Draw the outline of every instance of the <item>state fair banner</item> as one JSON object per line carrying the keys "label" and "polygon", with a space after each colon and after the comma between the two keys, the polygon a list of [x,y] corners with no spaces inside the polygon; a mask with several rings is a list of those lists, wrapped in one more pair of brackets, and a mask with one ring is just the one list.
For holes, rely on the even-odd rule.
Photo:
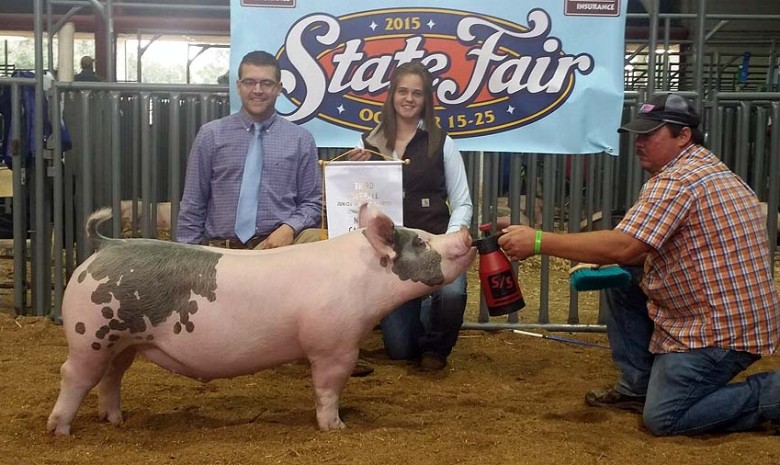
{"label": "state fair banner", "polygon": [[372,203],[380,206],[383,213],[389,216],[397,226],[403,226],[402,166],[404,161],[345,161],[325,162],[323,170],[328,227],[328,237],[332,238],[358,228],[358,215],[360,206],[365,203]]}
{"label": "state fair banner", "polygon": [[[311,131],[319,147],[354,147],[361,132],[372,129],[379,120],[393,70],[400,64],[414,60],[423,62],[433,75],[438,124],[454,138],[459,150],[573,154],[606,152],[617,155],[623,98],[624,46],[626,0],[445,0],[335,0],[331,1],[295,0],[231,0],[231,76],[234,83],[241,58],[252,50],[265,50],[275,55],[281,64],[283,92],[276,105],[280,114]],[[233,85],[231,91],[231,111],[239,111],[240,101]]]}

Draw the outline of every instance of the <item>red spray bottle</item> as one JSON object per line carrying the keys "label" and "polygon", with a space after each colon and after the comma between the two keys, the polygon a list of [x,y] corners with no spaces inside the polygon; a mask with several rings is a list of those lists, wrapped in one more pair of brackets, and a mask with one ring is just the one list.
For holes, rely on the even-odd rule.
{"label": "red spray bottle", "polygon": [[505,254],[501,251],[497,241],[500,234],[494,234],[475,241],[474,243],[480,256],[479,267],[479,274],[482,292],[486,302],[490,316],[499,316],[520,310],[526,306],[511,264]]}

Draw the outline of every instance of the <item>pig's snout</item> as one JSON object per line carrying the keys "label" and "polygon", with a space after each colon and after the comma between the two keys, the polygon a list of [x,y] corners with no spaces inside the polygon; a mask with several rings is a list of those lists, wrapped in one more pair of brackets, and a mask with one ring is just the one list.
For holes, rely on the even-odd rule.
{"label": "pig's snout", "polygon": [[445,258],[442,263],[442,267],[444,271],[445,282],[449,283],[459,275],[465,272],[473,262],[477,253],[477,249],[473,240],[468,230],[464,228],[455,233],[448,234],[443,237],[444,241],[448,246],[443,254]]}

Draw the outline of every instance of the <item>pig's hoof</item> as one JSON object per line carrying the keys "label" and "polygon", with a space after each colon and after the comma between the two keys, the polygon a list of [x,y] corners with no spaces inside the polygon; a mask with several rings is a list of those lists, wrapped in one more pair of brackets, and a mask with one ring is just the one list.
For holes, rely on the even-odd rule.
{"label": "pig's hoof", "polygon": [[342,429],[346,428],[346,424],[340,420],[341,419],[337,417],[330,421],[320,422],[320,429],[323,431],[330,431]]}
{"label": "pig's hoof", "polygon": [[47,431],[57,436],[70,436],[70,425],[59,425],[54,422],[49,421],[47,425]]}
{"label": "pig's hoof", "polygon": [[119,425],[123,423],[123,416],[121,411],[113,411],[109,412],[99,412],[99,419],[102,421],[107,421],[114,425]]}

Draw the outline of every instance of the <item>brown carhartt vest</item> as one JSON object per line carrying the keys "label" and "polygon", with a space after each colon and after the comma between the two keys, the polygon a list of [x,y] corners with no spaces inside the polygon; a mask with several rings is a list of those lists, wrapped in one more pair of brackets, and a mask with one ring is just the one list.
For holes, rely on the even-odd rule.
{"label": "brown carhartt vest", "polygon": [[[405,227],[420,229],[436,234],[442,234],[446,232],[450,216],[449,206],[447,204],[447,194],[444,169],[443,148],[446,133],[443,133],[439,144],[432,156],[427,156],[428,140],[428,132],[420,128],[407,146],[402,159],[409,159],[411,163],[403,165],[403,221]],[[364,147],[370,150],[391,155],[384,143],[384,138],[377,135],[381,134],[378,127],[371,131],[362,135]],[[372,155],[372,159],[380,160],[380,156]]]}

